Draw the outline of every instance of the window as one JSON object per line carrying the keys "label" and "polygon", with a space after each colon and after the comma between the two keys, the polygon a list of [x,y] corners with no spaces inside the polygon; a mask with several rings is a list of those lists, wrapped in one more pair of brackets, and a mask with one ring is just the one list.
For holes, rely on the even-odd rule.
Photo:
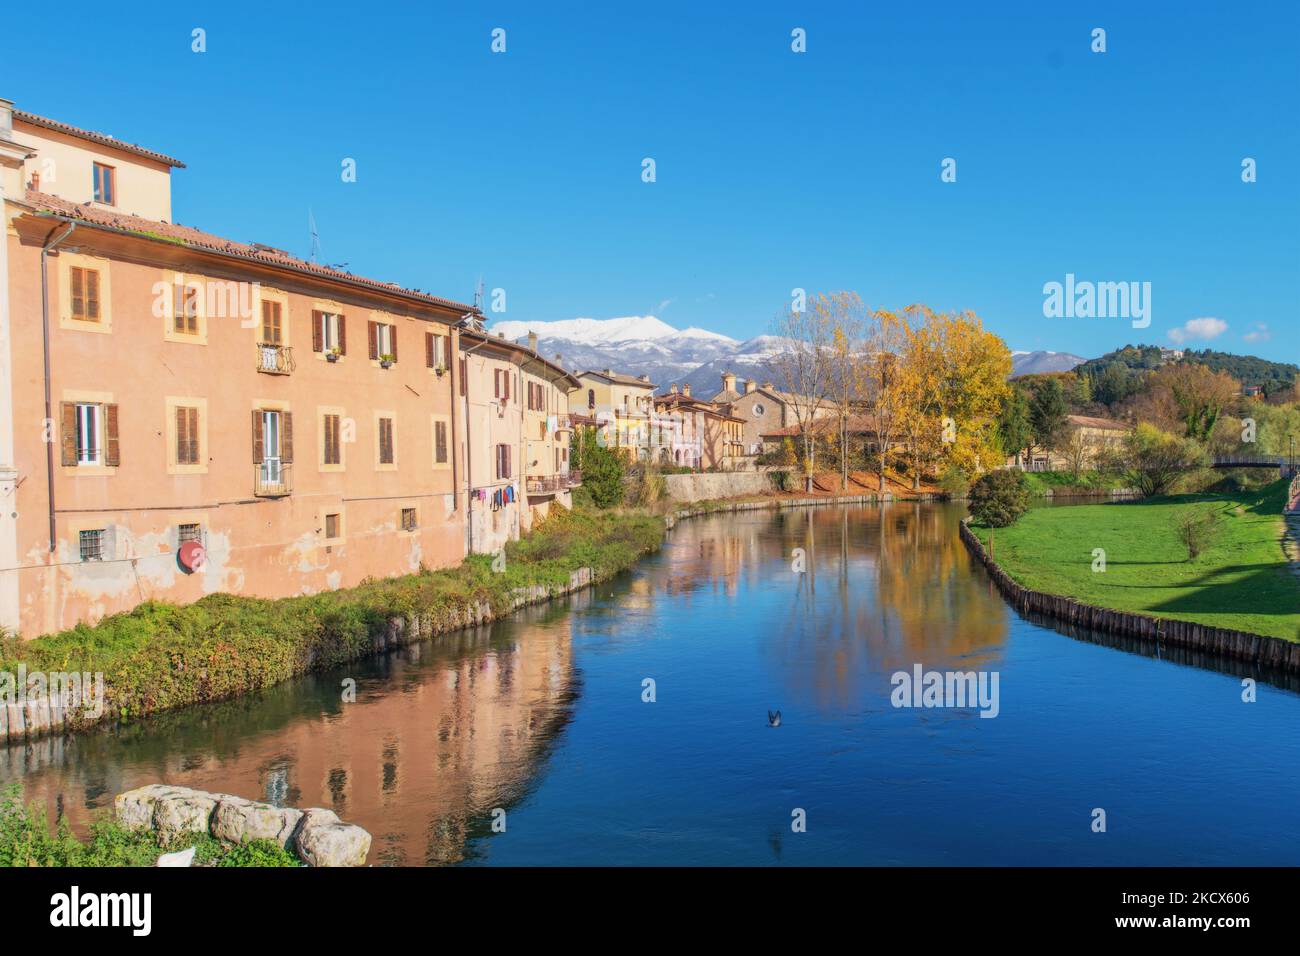
{"label": "window", "polygon": [[93,166],[94,201],[111,205],[115,204],[115,171],[113,167],[96,162]]}
{"label": "window", "polygon": [[285,484],[284,466],[293,463],[293,434],[292,413],[286,411],[259,409],[252,412],[253,458],[258,468],[258,479],[262,488],[278,489]]}
{"label": "window", "polygon": [[314,310],[312,314],[313,344],[313,351],[317,353],[335,353],[339,355],[346,355],[346,326],[345,315]]}
{"label": "window", "polygon": [[187,523],[178,525],[177,536],[177,540],[178,546],[191,541],[202,543],[202,529],[200,524],[196,523]]}
{"label": "window", "polygon": [[325,414],[324,419],[323,464],[330,465],[341,465],[340,426],[340,416],[336,414]]}
{"label": "window", "polygon": [[435,464],[445,464],[448,460],[448,432],[447,423],[443,421],[435,421],[434,426],[435,450]]}
{"label": "window", "polygon": [[198,334],[198,300],[199,288],[194,284],[178,285],[174,286],[173,299],[174,330],[178,333],[185,334]]}
{"label": "window", "polygon": [[764,405],[760,403],[756,403],[753,407],[753,412],[756,417],[760,417],[764,415],[765,411]]}
{"label": "window", "polygon": [[379,464],[394,464],[393,440],[393,419],[381,416],[378,420]]}
{"label": "window", "polygon": [[181,465],[199,464],[199,408],[178,406],[175,410],[176,414],[176,464]]}
{"label": "window", "polygon": [[417,529],[416,508],[403,508],[401,511],[401,529],[404,531],[413,531]]}
{"label": "window", "polygon": [[279,301],[262,300],[262,344],[278,346],[283,344],[282,305]]}
{"label": "window", "polygon": [[459,359],[459,393],[463,398],[467,393],[467,386],[466,382],[467,376],[467,359],[463,357]]}
{"label": "window", "polygon": [[335,539],[339,537],[340,527],[340,515],[336,513],[325,514],[325,537],[328,539]]}
{"label": "window", "polygon": [[498,444],[496,447],[496,479],[509,479],[511,476],[510,465],[510,446],[507,444]]}
{"label": "window", "polygon": [[596,404],[594,389],[588,389],[588,405],[589,409],[594,409]]}
{"label": "window", "polygon": [[71,317],[77,321],[99,322],[101,317],[100,306],[100,278],[98,270],[73,266],[70,273],[71,283]]}
{"label": "window", "polygon": [[386,355],[389,361],[397,361],[396,326],[389,324],[370,321],[368,325],[369,337],[369,357],[373,360],[383,360]]}
{"label": "window", "polygon": [[87,402],[63,402],[61,406],[61,463],[65,466],[102,466],[116,467],[120,462],[118,434],[118,405]]}
{"label": "window", "polygon": [[545,411],[545,393],[544,388],[541,384],[529,382],[528,385],[528,409],[535,411]]}
{"label": "window", "polygon": [[105,556],[105,542],[106,532],[103,528],[93,530],[83,530],[79,532],[79,552],[81,561],[103,561]]}
{"label": "window", "polygon": [[435,369],[440,366],[444,369],[450,369],[451,362],[450,336],[431,333],[426,333],[426,364],[428,368]]}

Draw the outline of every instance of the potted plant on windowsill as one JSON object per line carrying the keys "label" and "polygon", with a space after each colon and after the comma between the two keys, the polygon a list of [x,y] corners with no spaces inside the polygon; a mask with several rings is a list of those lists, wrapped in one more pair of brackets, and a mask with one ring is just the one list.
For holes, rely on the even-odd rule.
{"label": "potted plant on windowsill", "polygon": [[379,356],[379,366],[386,369],[391,367],[395,360],[394,356],[389,353],[384,353]]}
{"label": "potted plant on windowsill", "polygon": [[335,346],[328,350],[325,355],[326,360],[332,363],[336,363],[342,355],[341,349],[337,346]]}
{"label": "potted plant on windowsill", "polygon": [[440,362],[441,363],[436,364],[434,368],[435,375],[439,377],[443,376],[447,370],[447,366]]}

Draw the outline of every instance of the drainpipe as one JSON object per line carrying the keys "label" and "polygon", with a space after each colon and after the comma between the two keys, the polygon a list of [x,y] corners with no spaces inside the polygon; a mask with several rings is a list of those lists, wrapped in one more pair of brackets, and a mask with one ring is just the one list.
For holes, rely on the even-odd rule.
{"label": "drainpipe", "polygon": [[[52,424],[51,367],[49,305],[47,274],[47,254],[69,237],[76,228],[76,222],[69,222],[67,230],[51,241],[47,241],[42,248],[40,261],[42,310],[45,421]],[[46,441],[48,504],[49,552],[53,553],[56,548],[56,533],[54,441]]]}

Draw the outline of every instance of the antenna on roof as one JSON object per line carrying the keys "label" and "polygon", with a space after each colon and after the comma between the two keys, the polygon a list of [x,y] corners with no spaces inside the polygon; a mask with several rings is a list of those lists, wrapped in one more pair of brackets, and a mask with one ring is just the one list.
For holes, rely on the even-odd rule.
{"label": "antenna on roof", "polygon": [[316,263],[320,248],[317,229],[312,211],[309,206],[310,257],[312,263]]}
{"label": "antenna on roof", "polygon": [[482,275],[480,274],[477,284],[474,296],[474,306],[476,310],[482,312],[484,293],[484,281]]}

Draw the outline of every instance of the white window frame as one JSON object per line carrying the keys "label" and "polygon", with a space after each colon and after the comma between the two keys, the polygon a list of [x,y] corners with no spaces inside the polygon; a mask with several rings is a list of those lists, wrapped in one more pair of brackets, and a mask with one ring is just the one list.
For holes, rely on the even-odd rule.
{"label": "white window frame", "polygon": [[76,410],[76,453],[78,466],[99,466],[104,464],[104,444],[103,437],[104,427],[102,405],[98,403],[77,402],[75,406]]}
{"label": "white window frame", "polygon": [[328,353],[339,344],[338,327],[339,313],[317,310],[317,319],[320,323],[322,353]]}

